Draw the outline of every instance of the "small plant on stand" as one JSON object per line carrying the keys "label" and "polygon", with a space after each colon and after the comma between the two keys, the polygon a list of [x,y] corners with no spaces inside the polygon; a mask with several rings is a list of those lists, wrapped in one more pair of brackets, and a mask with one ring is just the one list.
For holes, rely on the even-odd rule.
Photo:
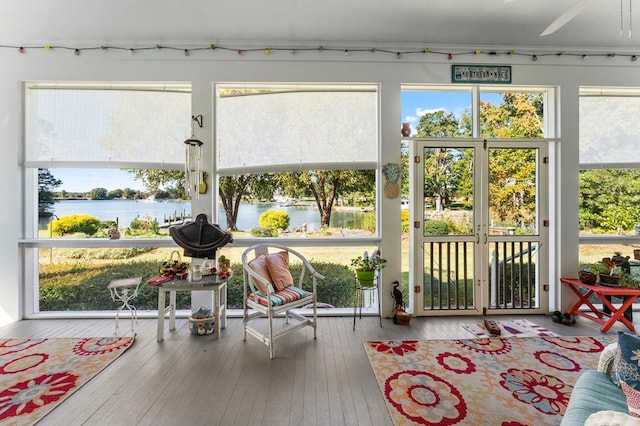
{"label": "small plant on stand", "polygon": [[366,250],[361,256],[351,259],[351,266],[355,271],[359,282],[362,287],[369,287],[373,286],[376,271],[380,270],[386,266],[386,259],[381,258],[379,250],[375,250],[370,256]]}

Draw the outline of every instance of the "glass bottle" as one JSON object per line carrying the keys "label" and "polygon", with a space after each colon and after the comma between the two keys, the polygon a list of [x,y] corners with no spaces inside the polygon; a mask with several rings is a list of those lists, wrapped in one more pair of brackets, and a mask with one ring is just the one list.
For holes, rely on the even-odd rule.
{"label": "glass bottle", "polygon": [[203,277],[201,265],[193,265],[192,268],[192,273],[191,275],[192,281],[201,281]]}

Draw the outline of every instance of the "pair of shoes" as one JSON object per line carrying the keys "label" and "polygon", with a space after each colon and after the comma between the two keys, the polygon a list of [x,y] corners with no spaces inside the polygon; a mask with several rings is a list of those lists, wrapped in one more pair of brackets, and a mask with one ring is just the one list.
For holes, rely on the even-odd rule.
{"label": "pair of shoes", "polygon": [[553,322],[558,323],[562,323],[563,317],[562,313],[559,311],[554,311],[552,315],[552,318]]}
{"label": "pair of shoes", "polygon": [[571,314],[567,313],[566,313],[562,315],[562,324],[571,326],[575,324],[575,319]]}

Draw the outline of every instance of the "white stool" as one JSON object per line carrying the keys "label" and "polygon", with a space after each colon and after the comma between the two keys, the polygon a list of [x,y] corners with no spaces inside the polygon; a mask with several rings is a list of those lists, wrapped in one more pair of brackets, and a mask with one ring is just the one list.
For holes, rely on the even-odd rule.
{"label": "white stool", "polygon": [[119,319],[120,313],[125,307],[129,310],[131,317],[131,331],[132,335],[135,335],[135,325],[137,322],[137,312],[136,307],[131,305],[129,302],[137,296],[142,277],[138,277],[134,278],[129,278],[112,280],[107,287],[109,290],[113,301],[123,303],[117,310],[115,320],[115,335],[119,336]]}

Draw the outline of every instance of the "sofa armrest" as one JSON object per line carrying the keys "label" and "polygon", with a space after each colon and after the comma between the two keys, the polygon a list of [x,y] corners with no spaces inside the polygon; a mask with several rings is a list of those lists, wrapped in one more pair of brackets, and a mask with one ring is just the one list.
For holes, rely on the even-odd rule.
{"label": "sofa armrest", "polygon": [[613,368],[613,363],[617,347],[617,341],[616,343],[612,343],[605,347],[599,358],[598,371],[611,376]]}
{"label": "sofa armrest", "polygon": [[584,424],[586,426],[640,426],[640,418],[633,417],[625,413],[607,410],[608,411],[600,411],[590,415]]}

